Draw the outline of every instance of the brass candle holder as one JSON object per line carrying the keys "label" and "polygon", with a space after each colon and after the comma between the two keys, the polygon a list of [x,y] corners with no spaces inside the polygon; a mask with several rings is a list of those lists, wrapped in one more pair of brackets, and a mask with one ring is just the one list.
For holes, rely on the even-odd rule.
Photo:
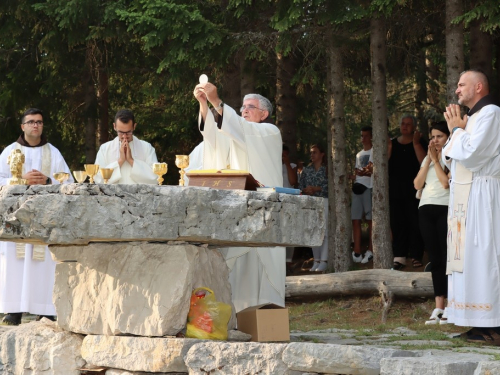
{"label": "brass candle holder", "polygon": [[162,185],[162,182],[165,180],[161,177],[166,174],[168,170],[168,166],[167,163],[153,163],[152,167],[153,171],[158,177],[157,179],[158,185]]}
{"label": "brass candle holder", "polygon": [[107,184],[113,173],[114,168],[100,168],[100,172],[104,180],[104,183]]}
{"label": "brass candle holder", "polygon": [[176,158],[175,163],[177,167],[181,169],[180,174],[181,177],[179,181],[179,186],[183,186],[185,185],[184,176],[185,174],[184,169],[188,167],[189,165],[189,155],[176,155]]}
{"label": "brass candle holder", "polygon": [[94,176],[98,173],[99,169],[99,165],[95,164],[85,164],[84,166],[85,170],[88,175],[90,179],[90,183],[94,184]]}
{"label": "brass candle holder", "polygon": [[57,172],[53,174],[53,177],[61,184],[63,184],[69,177],[69,173],[63,172]]}
{"label": "brass candle holder", "polygon": [[73,176],[74,174],[75,180],[79,183],[83,183],[86,179],[88,175],[87,174],[85,171],[73,171]]}

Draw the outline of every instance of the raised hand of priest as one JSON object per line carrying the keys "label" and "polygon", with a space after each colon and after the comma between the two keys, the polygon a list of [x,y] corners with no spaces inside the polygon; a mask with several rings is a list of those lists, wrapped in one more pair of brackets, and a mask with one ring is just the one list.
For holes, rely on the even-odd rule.
{"label": "raised hand of priest", "polygon": [[457,127],[464,129],[466,125],[468,117],[466,114],[463,118],[461,117],[460,106],[456,104],[451,104],[446,107],[446,112],[444,112],[444,116],[448,126],[450,132],[453,132],[453,129]]}
{"label": "raised hand of priest", "polygon": [[121,141],[119,152],[120,154],[118,162],[120,167],[121,167],[123,163],[127,160],[127,155],[126,157],[128,147],[128,143],[126,139],[126,138]]}
{"label": "raised hand of priest", "polygon": [[125,154],[127,162],[132,166],[133,166],[134,160],[132,156],[130,145],[128,144],[128,140],[127,143],[125,150]]}
{"label": "raised hand of priest", "polygon": [[33,169],[22,176],[22,178],[27,180],[29,185],[45,184],[48,177],[44,175],[44,174],[37,170]]}
{"label": "raised hand of priest", "polygon": [[207,83],[198,85],[203,87],[202,88],[205,94],[208,101],[215,107],[219,106],[219,105],[221,101],[219,97],[218,96],[217,87],[208,81]]}
{"label": "raised hand of priest", "polygon": [[205,82],[204,84],[200,84],[196,85],[194,90],[193,93],[196,99],[201,103],[206,104],[207,100],[207,97],[205,93],[204,87],[206,84]]}

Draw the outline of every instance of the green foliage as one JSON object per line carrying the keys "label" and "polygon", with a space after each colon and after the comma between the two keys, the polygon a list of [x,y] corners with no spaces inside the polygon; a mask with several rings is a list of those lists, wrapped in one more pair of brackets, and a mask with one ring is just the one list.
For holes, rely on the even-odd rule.
{"label": "green foliage", "polygon": [[485,32],[492,33],[500,28],[500,7],[497,0],[484,0],[473,3],[475,4],[470,11],[452,21],[457,24],[463,22],[466,27],[468,27],[470,23],[477,20],[481,21],[481,30]]}

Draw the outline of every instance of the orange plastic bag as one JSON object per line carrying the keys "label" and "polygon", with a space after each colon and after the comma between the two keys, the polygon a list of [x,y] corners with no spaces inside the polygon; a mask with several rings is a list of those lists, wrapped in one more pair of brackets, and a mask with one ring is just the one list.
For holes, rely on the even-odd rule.
{"label": "orange plastic bag", "polygon": [[213,291],[208,288],[201,287],[194,290],[191,296],[186,333],[186,337],[203,339],[226,340],[228,335],[227,327],[231,314],[231,306],[221,302],[217,302]]}

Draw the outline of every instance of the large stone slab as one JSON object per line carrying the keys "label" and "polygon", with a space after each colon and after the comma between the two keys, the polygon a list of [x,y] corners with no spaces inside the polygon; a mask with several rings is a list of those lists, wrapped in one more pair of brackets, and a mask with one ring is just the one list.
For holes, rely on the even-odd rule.
{"label": "large stone slab", "polygon": [[[228,279],[229,272],[223,257],[217,249],[182,243],[173,244],[138,242],[129,243],[92,243],[87,246],[50,246],[51,251],[57,261],[65,261],[56,265],[56,275],[53,296],[60,326],[69,331],[86,334],[105,335],[131,334],[142,336],[158,336],[175,335],[185,327],[190,304],[190,297],[193,289],[199,287],[207,287],[213,290],[218,300],[232,305],[230,285]],[[235,315],[233,311],[233,315],[228,328],[235,328]]]}
{"label": "large stone slab", "polygon": [[77,369],[86,365],[80,354],[83,337],[63,330],[55,323],[43,318],[42,321],[23,324],[5,333],[0,336],[0,374],[5,375],[78,375],[81,373]]}
{"label": "large stone slab", "polygon": [[290,375],[292,374],[286,365],[281,359],[282,353],[287,344],[236,343],[214,342],[202,342],[192,346],[185,357],[185,362],[189,370],[189,375],[203,375],[207,374],[216,375],[224,375],[245,374],[252,375],[257,374],[278,375]]}
{"label": "large stone slab", "polygon": [[398,357],[412,357],[420,355],[414,352],[388,348],[380,348],[360,346],[351,346],[331,344],[299,343],[292,343],[287,346],[283,353],[283,361],[292,370],[333,374],[379,375],[381,368],[380,362],[383,358]]}
{"label": "large stone slab", "polygon": [[82,357],[91,365],[120,369],[135,372],[189,372],[184,362],[184,357],[192,346],[202,341],[195,339],[164,338],[129,337],[116,336],[89,335],[84,338],[82,349]]}
{"label": "large stone slab", "polygon": [[471,375],[476,374],[475,370],[480,362],[490,360],[493,356],[484,355],[472,353],[451,353],[442,352],[435,354],[430,354],[417,358],[386,358],[381,361],[381,375],[411,375],[415,374],[424,375]]}
{"label": "large stone slab", "polygon": [[134,185],[65,184],[49,186],[0,186],[0,240],[36,242],[50,244],[86,244],[93,241],[182,240],[228,246],[319,246],[322,242],[325,229],[322,200],[314,197],[232,190],[219,190],[207,188],[170,186]]}

